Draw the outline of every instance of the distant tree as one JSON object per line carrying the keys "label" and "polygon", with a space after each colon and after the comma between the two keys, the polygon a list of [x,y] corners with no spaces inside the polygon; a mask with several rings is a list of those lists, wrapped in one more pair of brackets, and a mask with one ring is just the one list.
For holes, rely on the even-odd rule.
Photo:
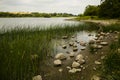
{"label": "distant tree", "polygon": [[98,15],[99,7],[97,6],[92,5],[88,5],[85,10],[84,15],[87,16],[97,16]]}

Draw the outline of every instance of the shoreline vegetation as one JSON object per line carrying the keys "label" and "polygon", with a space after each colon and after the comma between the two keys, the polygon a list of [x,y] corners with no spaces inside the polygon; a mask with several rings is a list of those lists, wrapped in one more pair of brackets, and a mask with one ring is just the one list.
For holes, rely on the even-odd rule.
{"label": "shoreline vegetation", "polygon": [[[61,28],[59,25],[53,28],[51,28],[44,30],[40,30],[36,28],[37,29],[16,29],[9,31],[0,33],[0,64],[1,62],[0,71],[0,75],[1,75],[0,79],[3,80],[31,80],[33,76],[34,76],[40,73],[40,71],[39,69],[43,62],[49,57],[47,57],[50,53],[51,55],[52,49],[51,40],[54,39],[59,39],[63,36],[65,35],[67,36],[71,36],[75,33],[83,30],[92,31],[96,30],[96,32],[99,28],[100,27],[96,24],[92,23],[86,23],[88,24],[73,26],[75,25],[69,26],[65,25],[67,26]],[[107,27],[103,27],[103,31],[106,32],[112,31],[112,32],[116,31],[120,31],[120,25],[116,24],[112,24],[114,25],[107,25]],[[106,69],[112,68],[108,66],[114,66],[113,63],[117,61],[113,60],[114,62],[112,63],[110,59],[111,57],[108,57],[107,60],[105,68]],[[114,47],[118,46],[114,50],[118,49],[119,44],[114,45],[112,46]],[[117,69],[120,69],[119,67],[120,65],[117,65],[116,63],[117,68],[114,68],[113,71]],[[116,78],[119,76],[116,77],[116,74],[111,74],[115,76],[115,79],[120,79],[120,78]],[[119,58],[117,57],[112,57],[114,58]],[[110,73],[109,76],[111,76],[112,77]],[[119,39],[120,41],[120,36]],[[116,73],[115,71],[114,73]],[[118,75],[118,72],[117,73]]]}

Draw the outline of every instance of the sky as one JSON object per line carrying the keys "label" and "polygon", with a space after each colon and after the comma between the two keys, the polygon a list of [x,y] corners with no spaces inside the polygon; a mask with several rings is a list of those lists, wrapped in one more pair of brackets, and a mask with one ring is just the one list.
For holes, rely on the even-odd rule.
{"label": "sky", "polygon": [[14,12],[22,12],[20,11],[25,12],[41,12],[52,13],[56,12],[57,13],[69,13],[76,14],[80,14],[84,12],[86,6],[89,5],[98,5],[100,4],[100,0],[0,0],[0,11],[4,11],[7,12],[5,11]]}

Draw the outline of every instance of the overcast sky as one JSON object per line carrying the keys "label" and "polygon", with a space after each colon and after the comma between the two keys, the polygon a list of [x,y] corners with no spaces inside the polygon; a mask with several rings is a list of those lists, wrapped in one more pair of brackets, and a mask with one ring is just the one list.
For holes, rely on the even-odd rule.
{"label": "overcast sky", "polygon": [[44,12],[51,13],[55,12],[60,13],[65,13],[63,12],[68,13],[76,14],[83,13],[84,11],[86,6],[89,5],[98,5],[100,4],[100,0],[0,0],[0,11],[8,11],[12,12],[14,11],[18,12],[19,11],[23,11],[28,12],[26,11],[33,12]]}

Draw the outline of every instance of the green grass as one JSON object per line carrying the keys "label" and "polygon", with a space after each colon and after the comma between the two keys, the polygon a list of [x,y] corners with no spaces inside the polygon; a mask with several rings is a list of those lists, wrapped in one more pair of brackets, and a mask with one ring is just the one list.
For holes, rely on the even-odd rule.
{"label": "green grass", "polygon": [[91,19],[96,20],[101,19],[97,17],[99,16],[77,16],[79,17],[75,18],[75,20],[93,20]]}
{"label": "green grass", "polygon": [[105,60],[104,61],[104,65],[102,71],[102,77],[106,80],[120,80],[120,52],[118,52],[118,49],[120,49],[120,35],[118,41],[119,42],[113,42],[110,46],[110,50],[108,55],[107,55]]}
{"label": "green grass", "polygon": [[32,28],[34,29],[26,28],[22,28],[24,29],[18,28],[14,29],[10,31],[1,30],[0,33],[0,77],[1,75],[0,80],[31,80],[33,76],[38,74],[40,73],[39,70],[41,64],[46,58],[48,54],[52,53],[52,47],[51,40],[54,39],[58,39],[62,37],[63,35],[67,35],[70,36],[76,32],[82,30],[96,30],[99,28],[95,26],[97,25],[89,25],[85,24],[87,25],[82,25],[74,26],[76,25],[69,26],[59,27],[61,26],[56,26],[53,28],[46,29],[41,30],[38,28]]}

